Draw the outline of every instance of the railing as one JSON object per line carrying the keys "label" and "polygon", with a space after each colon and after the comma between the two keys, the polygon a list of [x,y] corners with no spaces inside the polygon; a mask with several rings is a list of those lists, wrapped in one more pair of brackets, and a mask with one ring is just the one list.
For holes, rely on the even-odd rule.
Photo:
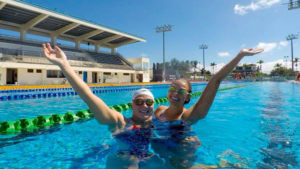
{"label": "railing", "polygon": [[[42,52],[40,51],[35,51],[20,49],[16,49],[0,48],[0,61],[5,62],[5,61],[9,61],[21,63],[33,63],[46,64],[50,64],[50,62],[45,58],[44,57]],[[97,58],[97,56],[96,55],[92,56],[87,53],[75,53],[67,51],[65,52],[72,66],[91,67],[103,67],[103,64],[107,64],[113,67],[117,68],[121,66],[125,66],[119,62],[117,62],[118,58],[114,58],[113,56],[109,56],[109,54],[107,58],[102,57],[104,58]],[[105,60],[106,59],[106,61],[102,61]]]}
{"label": "railing", "polygon": [[[109,53],[101,52],[94,52],[83,50],[73,49],[69,47],[65,46],[59,46],[63,49],[70,60],[88,61],[101,63],[105,64],[109,64],[124,65],[124,63],[132,67],[132,65],[118,53],[113,55]],[[26,56],[43,57],[43,55],[42,51],[35,51],[23,49],[27,47],[27,46],[34,47],[41,47],[41,43],[37,42],[21,41],[17,39],[10,37],[5,37],[0,35],[1,39],[0,39],[2,42],[15,44],[16,45],[23,45],[25,46],[20,49],[16,49],[0,48],[0,52],[4,55],[17,56],[21,55],[22,56]]]}
{"label": "railing", "polygon": [[273,76],[269,78],[271,79],[269,80],[274,81],[285,81],[292,80],[296,80],[296,77],[294,76]]}
{"label": "railing", "polygon": [[234,79],[230,76],[228,76],[224,79],[228,80],[241,81],[283,81],[296,80],[296,77],[294,76],[258,76],[254,77],[246,76],[245,78],[239,79]]}

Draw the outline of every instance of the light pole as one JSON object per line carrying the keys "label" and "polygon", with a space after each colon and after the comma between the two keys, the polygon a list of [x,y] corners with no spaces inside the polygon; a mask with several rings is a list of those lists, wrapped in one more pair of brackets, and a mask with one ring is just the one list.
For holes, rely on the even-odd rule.
{"label": "light pole", "polygon": [[293,61],[294,63],[293,56],[293,41],[294,39],[298,39],[298,35],[293,34],[289,34],[291,35],[288,35],[286,39],[291,41],[291,54],[292,68],[292,74],[294,71],[294,66]]}
{"label": "light pole", "polygon": [[[204,74],[205,74],[205,49],[209,48],[208,47],[206,44],[202,44],[199,48],[203,50],[203,66]],[[204,75],[204,79],[205,79],[205,75]]]}
{"label": "light pole", "polygon": [[295,9],[300,8],[300,0],[289,0],[288,6],[288,10],[291,10]]}
{"label": "light pole", "polygon": [[166,78],[165,77],[165,32],[172,31],[172,25],[168,25],[170,24],[156,27],[156,31],[157,33],[161,33],[162,31],[163,35],[163,70],[162,79],[164,83]]}

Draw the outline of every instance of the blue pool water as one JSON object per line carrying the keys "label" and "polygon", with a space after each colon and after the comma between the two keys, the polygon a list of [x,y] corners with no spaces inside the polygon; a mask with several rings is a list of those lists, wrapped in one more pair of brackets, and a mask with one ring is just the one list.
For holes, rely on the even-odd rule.
{"label": "blue pool water", "polygon": [[[300,168],[300,84],[283,82],[261,82],[245,87],[218,92],[214,102],[207,117],[191,126],[202,144],[195,153],[197,157],[195,165],[217,165],[222,159],[232,163],[236,163],[249,168]],[[8,135],[0,135],[0,168],[105,168],[105,163],[108,156],[114,152],[117,146],[106,126],[101,125],[93,119],[86,121],[73,123],[30,134]],[[0,101],[0,122],[55,113],[63,113],[87,108],[86,104],[77,96],[67,96],[63,97],[57,97],[34,99]],[[96,94],[110,105],[130,102],[133,90],[108,93]],[[167,87],[157,88],[149,86],[155,97],[166,97]],[[193,91],[203,91],[205,84],[193,85]],[[221,87],[235,86],[237,83],[223,83]],[[194,98],[186,107],[195,104],[198,98]],[[131,115],[131,111],[123,112],[127,118]]]}

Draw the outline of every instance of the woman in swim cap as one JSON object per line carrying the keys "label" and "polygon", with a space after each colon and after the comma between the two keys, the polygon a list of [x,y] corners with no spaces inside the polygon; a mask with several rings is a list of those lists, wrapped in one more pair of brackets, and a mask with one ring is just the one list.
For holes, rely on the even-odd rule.
{"label": "woman in swim cap", "polygon": [[[172,166],[176,168],[187,168],[191,167],[195,159],[193,155],[200,143],[197,137],[189,134],[185,137],[181,137],[177,135],[185,135],[189,132],[184,132],[188,126],[195,123],[206,116],[212,104],[216,94],[221,82],[234,68],[244,56],[251,56],[259,53],[263,51],[263,49],[259,49],[255,50],[251,49],[242,49],[237,55],[237,56],[226,65],[217,73],[211,78],[201,96],[199,100],[194,105],[187,109],[184,106],[184,104],[189,103],[191,96],[192,91],[190,81],[183,79],[178,79],[172,82],[168,91],[167,97],[170,103],[170,106],[160,106],[155,110],[154,114],[155,118],[154,123],[156,128],[159,128],[158,131],[163,131],[164,129],[158,127],[164,126],[168,126],[167,129],[169,131],[161,132],[161,137],[164,138],[168,137],[168,140],[174,140],[175,137],[177,139],[174,142],[180,143],[171,148],[165,149],[163,148],[169,146],[168,143],[162,140],[156,140],[152,143],[152,147],[160,156],[165,158],[169,163]],[[180,127],[176,127],[175,131],[171,124],[175,122],[182,125]],[[178,134],[174,137],[175,134],[169,134],[171,133],[175,133]],[[165,123],[170,125],[161,125]],[[178,140],[179,137],[182,140]]]}
{"label": "woman in swim cap", "polygon": [[[113,129],[113,135],[118,139],[126,143],[131,143],[126,151],[122,151],[118,157],[122,155],[119,159],[124,159],[124,156],[129,157],[122,161],[127,162],[122,164],[121,160],[113,161],[113,164],[107,164],[113,166],[115,164],[121,165],[127,165],[130,167],[135,167],[140,163],[138,162],[149,154],[148,149],[149,138],[152,132],[149,128],[150,124],[151,126],[152,115],[154,104],[154,98],[151,92],[147,89],[143,89],[137,90],[134,94],[132,101],[132,118],[125,118],[121,113],[111,109],[106,105],[104,101],[95,95],[84,81],[78,77],[71,67],[64,52],[56,45],[53,50],[51,46],[48,42],[47,44],[43,44],[43,50],[44,54],[48,60],[59,67],[71,85],[78,94],[88,106],[90,110],[94,115],[94,116],[99,123],[109,125],[110,129]],[[145,134],[146,136],[142,135]]]}

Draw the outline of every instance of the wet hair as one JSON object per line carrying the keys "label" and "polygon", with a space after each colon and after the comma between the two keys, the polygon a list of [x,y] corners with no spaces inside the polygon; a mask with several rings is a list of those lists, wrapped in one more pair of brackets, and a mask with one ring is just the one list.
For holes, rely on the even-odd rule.
{"label": "wet hair", "polygon": [[[187,89],[189,96],[192,92],[192,89],[191,84],[189,80],[182,78],[180,78],[173,81],[182,81],[184,82],[188,85],[188,89]],[[187,100],[185,100],[184,104],[188,104],[190,102],[190,98]]]}

